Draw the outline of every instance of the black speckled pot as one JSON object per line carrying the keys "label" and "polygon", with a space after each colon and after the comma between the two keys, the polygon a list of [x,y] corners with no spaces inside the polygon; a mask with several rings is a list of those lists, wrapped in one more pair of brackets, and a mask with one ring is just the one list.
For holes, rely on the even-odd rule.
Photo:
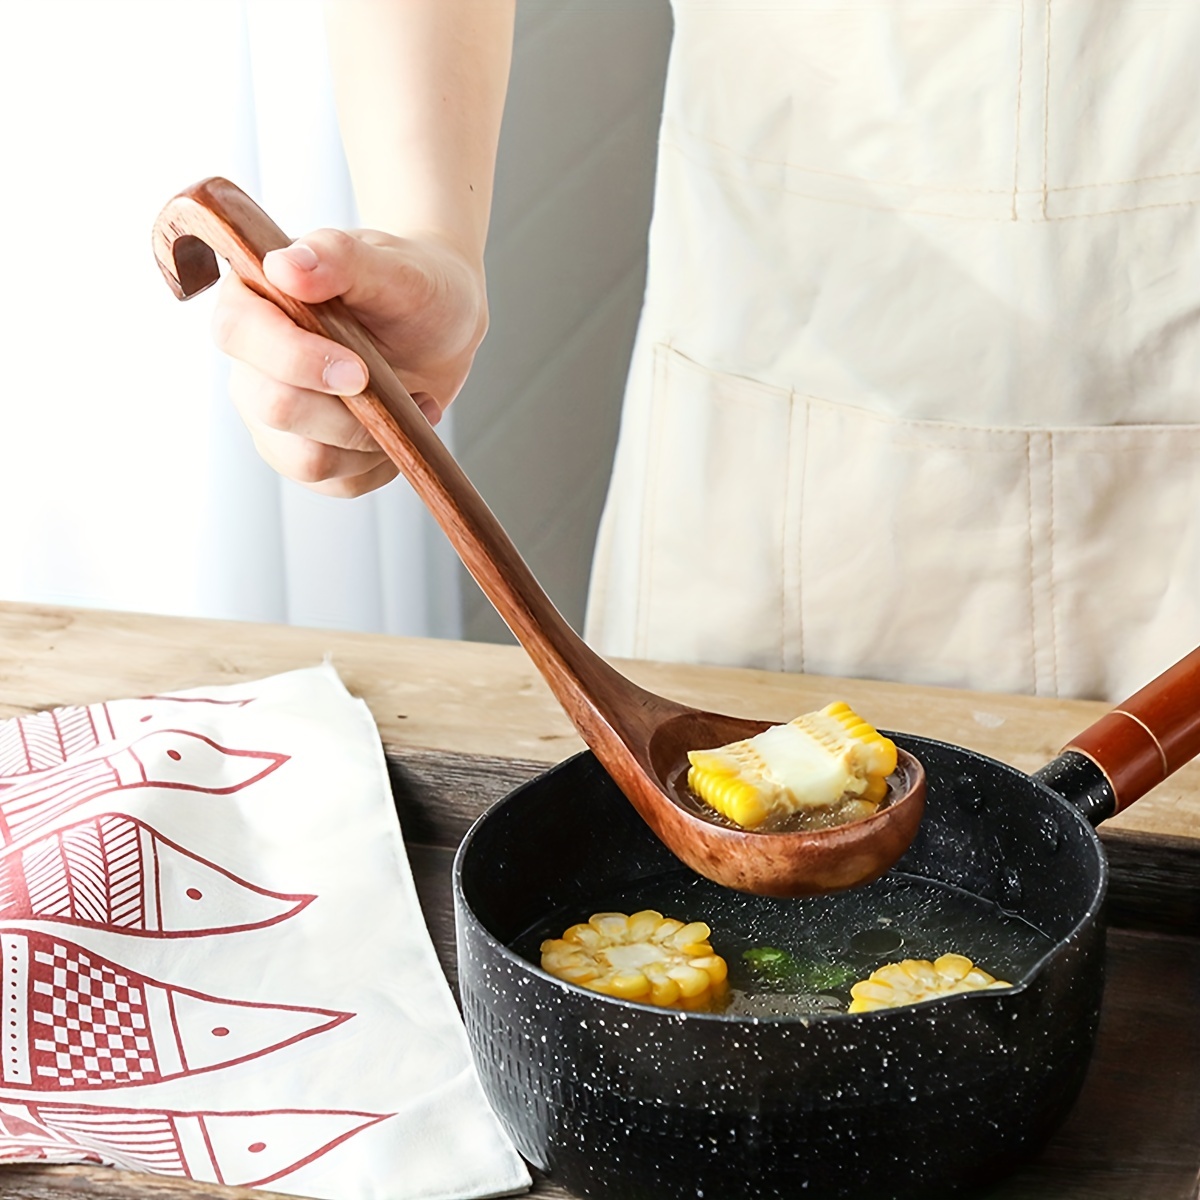
{"label": "black speckled pot", "polygon": [[761,1019],[671,1012],[611,999],[556,980],[509,948],[522,934],[565,906],[578,907],[586,920],[593,898],[678,867],[588,752],[577,756],[511,794],[479,819],[459,849],[454,871],[460,990],[468,1033],[487,1096],[523,1155],[563,1186],[584,1196],[654,1200],[688,1197],[927,1197],[994,1180],[1032,1156],[1066,1115],[1082,1084],[1094,1040],[1102,991],[1103,930],[1099,915],[1108,875],[1099,840],[1081,812],[1045,785],[993,760],[936,741],[891,735],[924,762],[929,776],[927,811],[918,838],[896,870],[963,888],[1028,921],[1053,939],[1055,947],[1009,989],[974,993],[884,1012]]}

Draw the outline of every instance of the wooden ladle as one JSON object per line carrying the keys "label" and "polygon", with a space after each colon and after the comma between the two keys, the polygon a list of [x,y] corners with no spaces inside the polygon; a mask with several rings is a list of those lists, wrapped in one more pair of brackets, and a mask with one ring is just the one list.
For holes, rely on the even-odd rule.
{"label": "wooden ladle", "polygon": [[252,290],[273,302],[300,327],[338,342],[359,354],[369,369],[369,389],[344,401],[415,488],[486,595],[520,641],[590,749],[661,840],[689,867],[725,886],[765,895],[800,896],[842,889],[878,878],[904,853],[915,834],[924,807],[925,777],[919,761],[901,750],[890,798],[874,815],[853,823],[812,832],[758,833],[729,827],[705,818],[684,785],[688,750],[712,747],[759,733],[770,724],[695,709],[648,692],[624,677],[579,638],[550,601],[489,508],[454,460],[369,336],[339,299],[308,306],[274,289],[261,269],[263,256],[291,241],[246,194],[225,179],[210,177],[171,199],[156,221],[152,238],[158,264],[177,298],[189,299],[218,280],[217,252]]}

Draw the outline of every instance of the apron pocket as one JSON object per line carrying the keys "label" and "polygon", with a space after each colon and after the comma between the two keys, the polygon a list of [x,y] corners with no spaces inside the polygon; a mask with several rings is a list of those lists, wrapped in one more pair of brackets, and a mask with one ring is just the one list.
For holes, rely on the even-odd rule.
{"label": "apron pocket", "polygon": [[1030,437],[1023,431],[978,430],[940,423],[899,421],[707,369],[668,347],[656,348],[636,654],[652,658],[1021,691],[1052,687],[1053,672],[1046,605],[1044,662],[1035,663],[1033,512],[1049,513],[1032,494]]}
{"label": "apron pocket", "polygon": [[641,553],[635,654],[656,659],[779,669],[784,666],[786,523],[792,503],[790,465],[794,403],[788,391],[707,370],[667,347],[655,347],[648,476]]}
{"label": "apron pocket", "polygon": [[1200,7],[1192,0],[1121,0],[1112,4],[1049,2],[1045,31],[1044,216],[1053,220],[1137,209],[1190,205],[1200,202],[1200,74],[1195,63],[1200,40]]}
{"label": "apron pocket", "polygon": [[635,653],[650,658],[750,666],[1007,692],[1122,699],[1192,648],[1200,635],[1200,425],[1143,425],[1037,430],[896,419],[709,370],[666,346],[656,349]]}
{"label": "apron pocket", "polygon": [[896,420],[862,410],[809,398],[805,402],[805,435],[794,451],[805,467],[798,542],[789,551],[799,557],[804,670],[1009,692],[1052,691],[1054,662],[1046,567],[1037,550],[1047,542],[1049,506],[1037,449],[1027,431]]}
{"label": "apron pocket", "polygon": [[900,209],[1007,220],[1011,209],[1019,107],[1022,15],[1019,4],[929,3],[925,0],[870,0],[853,4],[814,0],[755,2],[678,0],[667,106],[669,132],[688,154],[703,156],[717,172],[747,173],[763,187],[779,187],[818,199],[877,209]]}
{"label": "apron pocket", "polygon": [[997,691],[1122,700],[1193,648],[1200,635],[1200,426],[1179,424],[1021,429],[893,420],[811,399],[806,404],[804,513],[800,540],[804,669]]}
{"label": "apron pocket", "polygon": [[1200,643],[1200,425],[1165,424],[1057,430],[1049,434],[1053,509],[1052,551],[1060,694],[1122,701]]}
{"label": "apron pocket", "polygon": [[[1034,572],[1029,435],[1021,431],[976,430],[938,423],[898,421],[710,370],[661,345],[656,349],[636,653],[645,657],[1016,691],[1033,691],[1037,682],[1032,581]],[[1049,682],[1054,667],[1047,650],[1041,671]]]}

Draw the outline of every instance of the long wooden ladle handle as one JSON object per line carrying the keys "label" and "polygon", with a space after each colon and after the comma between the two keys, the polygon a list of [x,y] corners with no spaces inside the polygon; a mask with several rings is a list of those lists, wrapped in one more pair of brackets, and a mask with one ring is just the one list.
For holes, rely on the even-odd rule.
{"label": "long wooden ladle handle", "polygon": [[1074,750],[1092,759],[1105,775],[1115,796],[1115,811],[1122,810],[1200,753],[1200,649],[1199,647],[1071,740],[1064,750]]}
{"label": "long wooden ladle handle", "polygon": [[367,333],[339,299],[309,306],[277,290],[265,276],[261,262],[266,253],[290,245],[290,240],[253,200],[228,180],[212,177],[183,191],[165,206],[153,229],[154,254],[169,285],[179,299],[189,298],[218,280],[217,251],[247,285],[282,309],[297,325],[353,349],[366,363],[371,383],[362,394],[343,400],[412,484],[454,546],[461,559],[528,653],[589,746],[605,760],[602,749],[614,736],[614,727],[656,709],[660,699],[635,687],[584,644],[546,596],[505,531],[441,441]]}

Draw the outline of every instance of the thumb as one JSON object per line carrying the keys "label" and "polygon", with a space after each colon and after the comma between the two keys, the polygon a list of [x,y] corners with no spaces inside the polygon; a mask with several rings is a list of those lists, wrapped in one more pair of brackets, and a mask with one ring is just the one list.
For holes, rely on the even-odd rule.
{"label": "thumb", "polygon": [[386,260],[379,249],[344,231],[333,229],[322,229],[306,235],[285,248],[269,252],[263,259],[263,268],[268,280],[285,293],[307,303],[318,303],[341,295],[353,303],[354,293],[374,293],[377,288],[377,282],[386,270]]}

